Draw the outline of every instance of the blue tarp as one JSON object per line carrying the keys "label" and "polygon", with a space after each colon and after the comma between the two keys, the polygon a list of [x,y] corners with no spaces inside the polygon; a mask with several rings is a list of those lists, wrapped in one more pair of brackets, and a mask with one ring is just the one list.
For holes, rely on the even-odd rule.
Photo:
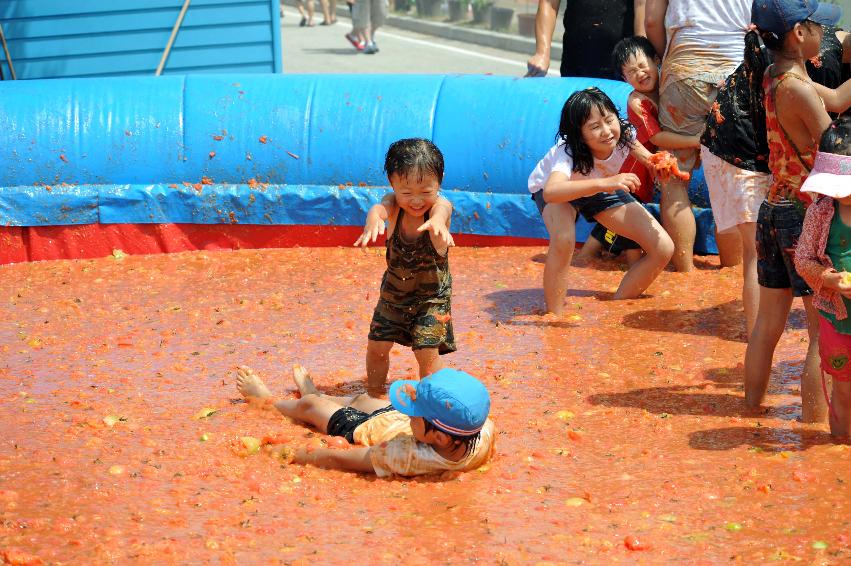
{"label": "blue tarp", "polygon": [[[431,138],[444,153],[446,169],[442,190],[455,206],[453,230],[467,234],[547,238],[546,231],[526,188],[529,173],[553,143],[563,102],[573,91],[593,85],[602,88],[621,109],[631,88],[625,83],[595,79],[523,79],[487,76],[419,75],[200,75],[0,82],[4,110],[0,118],[0,223],[17,226],[105,223],[143,223],[363,225],[367,209],[387,190],[383,164],[386,147],[403,136]],[[696,250],[700,253],[715,252],[710,213],[696,208],[699,228]],[[693,199],[705,208],[708,204],[696,178]],[[589,229],[580,221],[576,239],[583,241]]]}

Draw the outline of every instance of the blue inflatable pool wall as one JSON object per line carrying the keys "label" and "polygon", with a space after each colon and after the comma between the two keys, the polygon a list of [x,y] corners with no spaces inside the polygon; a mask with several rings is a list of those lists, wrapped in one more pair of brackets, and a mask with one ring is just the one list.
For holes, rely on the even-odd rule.
{"label": "blue inflatable pool wall", "polygon": [[[250,74],[14,81],[0,82],[0,96],[5,102],[0,125],[0,222],[14,227],[100,223],[145,223],[362,225],[368,208],[388,189],[382,167],[388,144],[404,137],[430,137],[445,154],[446,168],[443,189],[456,208],[452,231],[481,235],[547,238],[546,231],[526,188],[528,174],[554,141],[563,101],[575,90],[598,85],[623,109],[630,87],[624,83],[594,79],[520,79],[491,76],[420,75],[264,75]],[[715,253],[709,212],[696,209],[700,231],[696,248],[699,253]],[[576,232],[582,241],[589,229],[583,222]],[[700,199],[699,174],[692,192]]]}

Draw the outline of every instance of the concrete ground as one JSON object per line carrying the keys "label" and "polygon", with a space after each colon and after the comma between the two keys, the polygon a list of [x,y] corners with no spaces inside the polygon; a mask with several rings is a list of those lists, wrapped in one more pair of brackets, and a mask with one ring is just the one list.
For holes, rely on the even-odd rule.
{"label": "concrete ground", "polygon": [[[317,11],[314,27],[299,27],[300,17],[295,8],[286,6],[281,21],[282,31],[283,66],[285,73],[351,73],[355,74],[444,73],[490,74],[522,77],[526,70],[526,61],[531,53],[526,54],[504,48],[488,47],[466,41],[449,39],[402,29],[388,25],[379,29],[376,35],[376,42],[380,49],[379,54],[367,55],[357,52],[343,36],[352,29],[350,20],[341,15],[335,25],[327,26],[318,25],[322,20],[321,12]],[[558,61],[551,63],[551,76],[558,76]]]}

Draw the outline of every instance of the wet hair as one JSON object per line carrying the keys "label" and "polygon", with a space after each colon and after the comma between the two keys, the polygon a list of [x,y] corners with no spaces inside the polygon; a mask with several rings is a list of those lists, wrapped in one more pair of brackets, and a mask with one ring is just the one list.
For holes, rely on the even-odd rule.
{"label": "wet hair", "polygon": [[427,419],[423,418],[424,428],[424,432],[437,431],[447,435],[453,442],[463,444],[465,447],[464,457],[470,454],[478,444],[481,434],[480,432],[467,436],[456,435],[445,431],[437,427]]}
{"label": "wet hair", "polygon": [[421,138],[409,138],[396,141],[391,144],[386,154],[384,168],[388,178],[393,174],[403,177],[408,177],[413,174],[417,175],[417,179],[421,180],[426,175],[432,175],[437,179],[438,184],[442,183],[444,172],[444,158],[442,152],[429,140]]}
{"label": "wet hair", "polygon": [[[786,38],[792,30],[789,31],[782,34],[778,34],[774,32],[761,30],[757,29],[757,30],[765,46],[772,51],[776,51],[778,52],[783,50]],[[820,24],[807,19],[795,24],[803,24],[820,26]]]}
{"label": "wet hair", "polygon": [[591,87],[586,89],[574,92],[567,100],[562,109],[559,127],[555,142],[565,142],[564,150],[573,159],[573,171],[585,175],[589,174],[594,166],[594,158],[590,149],[582,137],[582,128],[588,119],[592,110],[596,108],[603,114],[610,113],[614,114],[620,125],[620,136],[616,147],[626,147],[631,139],[631,132],[635,129],[627,120],[622,118],[611,99],[597,87]]}
{"label": "wet hair", "polygon": [[646,37],[640,36],[634,36],[621,39],[615,46],[612,51],[611,62],[612,69],[616,78],[620,79],[624,78],[622,71],[623,67],[632,56],[636,56],[643,53],[652,64],[658,55],[651,42]]}
{"label": "wet hair", "polygon": [[784,46],[785,39],[788,32],[779,35],[774,32],[757,30],[759,36],[767,48],[773,51],[782,51]]}
{"label": "wet hair", "polygon": [[765,71],[771,63],[771,58],[760,42],[761,36],[756,30],[751,30],[745,36],[744,41],[745,45],[743,62],[749,82],[749,90],[750,102],[749,107],[751,122],[754,126],[756,131],[761,132],[762,137],[765,138],[765,127],[766,119],[764,101],[763,79]]}
{"label": "wet hair", "polygon": [[820,152],[847,156],[851,154],[851,116],[842,116],[833,121],[823,133],[820,138],[819,149]]}

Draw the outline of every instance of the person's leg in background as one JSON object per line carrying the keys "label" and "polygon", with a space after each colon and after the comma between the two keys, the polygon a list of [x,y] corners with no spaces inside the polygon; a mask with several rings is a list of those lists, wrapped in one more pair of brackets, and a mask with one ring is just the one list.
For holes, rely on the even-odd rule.
{"label": "person's leg in background", "polygon": [[718,250],[720,267],[724,268],[739,265],[743,260],[743,243],[742,238],[737,230],[731,230],[719,233],[716,229],[715,236],[716,243]]}
{"label": "person's leg in background", "polygon": [[373,54],[378,53],[379,49],[375,42],[375,34],[378,29],[385,21],[387,13],[387,0],[364,0],[365,3],[371,4],[370,13],[370,25],[366,45],[364,49],[364,53],[369,54]]}
{"label": "person's leg in background", "polygon": [[[659,122],[664,130],[686,135],[698,135],[703,131],[706,116],[717,94],[717,85],[694,79],[683,79],[668,85],[660,95],[659,110]],[[684,272],[693,270],[693,250],[696,234],[696,224],[688,193],[688,182],[677,179],[671,179],[661,184],[661,195],[660,208],[662,224],[673,240],[676,249],[671,263],[677,271]],[[699,164],[699,149],[691,148],[671,151],[677,158],[679,170],[690,173]]]}

